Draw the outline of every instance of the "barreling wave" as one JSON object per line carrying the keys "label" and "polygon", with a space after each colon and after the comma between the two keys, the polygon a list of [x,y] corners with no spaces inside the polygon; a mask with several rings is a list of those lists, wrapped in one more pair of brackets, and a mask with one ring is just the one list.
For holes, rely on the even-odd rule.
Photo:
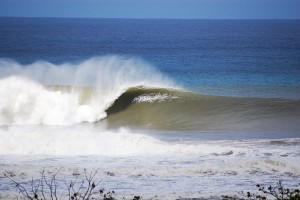
{"label": "barreling wave", "polygon": [[175,84],[148,64],[136,59],[130,59],[117,56],[110,56],[106,57],[98,57],[76,64],[68,64],[55,65],[45,61],[41,61],[28,65],[23,65],[10,60],[0,60],[0,96],[2,97],[0,101],[0,125],[17,124],[34,124],[57,125],[71,125],[83,122],[96,122],[106,117],[105,110],[109,108],[117,98],[129,88],[140,86],[158,88],[176,88]]}
{"label": "barreling wave", "polygon": [[180,90],[161,88],[130,88],[117,99],[112,106],[106,110],[108,117],[103,121],[107,126],[111,128],[126,126],[131,128],[146,129],[179,130],[235,131],[254,131],[258,130],[265,131],[271,130],[282,131],[286,130],[299,132],[298,122],[300,121],[300,100],[294,100],[271,99],[251,98],[243,98],[231,97],[211,96],[188,92]]}
{"label": "barreling wave", "polygon": [[128,59],[116,56],[94,58],[78,64],[68,64],[56,65],[41,61],[25,66],[19,64],[13,61],[5,60],[0,61],[0,116],[0,125],[23,124],[66,125],[72,125],[84,122],[88,122],[114,129],[121,127],[128,127],[136,129],[179,130],[191,131],[196,130],[218,131],[239,130],[243,131],[268,130],[286,130],[299,132],[300,110],[300,100],[245,98],[210,96],[188,92],[181,89],[151,66],[137,59]]}

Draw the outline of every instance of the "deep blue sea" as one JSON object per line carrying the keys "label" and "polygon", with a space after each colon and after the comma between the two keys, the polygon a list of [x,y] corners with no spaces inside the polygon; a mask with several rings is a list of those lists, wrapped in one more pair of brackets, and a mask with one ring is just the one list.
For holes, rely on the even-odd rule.
{"label": "deep blue sea", "polygon": [[[48,18],[0,18],[0,57],[12,59],[23,64],[27,64],[42,60],[57,64],[66,62],[77,63],[95,56],[110,55],[119,55],[138,58],[148,62],[173,79],[179,84],[197,91],[204,93],[223,95],[236,95],[277,97],[300,98],[299,88],[295,88],[298,94],[293,94],[288,87],[300,87],[300,20],[181,20],[147,19],[82,19]],[[270,88],[254,88],[250,86],[271,86]],[[272,86],[278,86],[278,91]]]}
{"label": "deep blue sea", "polygon": [[[58,177],[59,193],[66,194],[65,182],[84,179],[84,168],[90,172],[99,169],[97,179],[102,180],[101,187],[116,192],[117,199],[132,199],[133,195],[140,195],[145,199],[176,199],[208,197],[213,196],[217,199],[224,194],[234,195],[243,190],[255,191],[257,183],[274,184],[281,179],[286,187],[298,187],[300,172],[300,20],[210,20],[120,19],[40,18],[0,18],[0,174],[5,171],[16,180],[28,186],[40,176],[39,172],[44,170],[48,177],[60,170]],[[14,199],[18,196],[11,181],[0,176],[0,199]]]}

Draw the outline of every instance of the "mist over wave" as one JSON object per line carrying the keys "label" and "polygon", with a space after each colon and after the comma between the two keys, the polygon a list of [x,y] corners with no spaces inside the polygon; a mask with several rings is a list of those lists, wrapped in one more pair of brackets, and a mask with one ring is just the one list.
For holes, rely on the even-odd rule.
{"label": "mist over wave", "polygon": [[[176,87],[174,83],[157,71],[150,65],[138,59],[131,58],[131,59],[118,56],[108,56],[106,57],[98,57],[76,64],[67,63],[59,65],[55,65],[45,61],[39,61],[29,65],[23,65],[11,60],[0,60],[0,96],[6,98],[1,98],[0,103],[0,125],[15,124],[35,124],[58,125],[70,125],[82,122],[94,122],[104,118],[106,114],[105,110],[123,93],[129,88],[138,86],[147,87],[172,88]],[[69,86],[69,91],[54,89],[49,89],[49,86]],[[89,98],[83,97],[87,87],[93,89],[90,93]]]}

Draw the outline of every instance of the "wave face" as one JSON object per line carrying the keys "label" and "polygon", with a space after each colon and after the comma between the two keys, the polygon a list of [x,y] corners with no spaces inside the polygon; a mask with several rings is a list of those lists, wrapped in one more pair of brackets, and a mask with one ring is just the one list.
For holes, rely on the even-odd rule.
{"label": "wave face", "polygon": [[0,96],[6,98],[1,98],[0,103],[0,125],[19,124],[69,125],[84,122],[95,122],[106,117],[106,109],[110,107],[117,98],[129,88],[138,86],[149,87],[170,88],[175,87],[171,80],[168,79],[158,72],[151,66],[137,59],[128,59],[116,56],[103,57],[93,58],[78,64],[67,64],[55,65],[45,61],[41,61],[28,65],[22,65],[10,60],[0,60]]}
{"label": "wave face", "polygon": [[254,131],[258,130],[263,131],[283,131],[285,130],[299,132],[298,121],[300,121],[300,100],[294,100],[270,99],[210,96],[186,92],[181,90],[163,89],[131,88],[117,99],[113,105],[107,110],[108,116],[104,121],[108,127],[112,128],[126,126],[131,128],[146,129],[179,130],[196,131],[196,130],[219,131]]}

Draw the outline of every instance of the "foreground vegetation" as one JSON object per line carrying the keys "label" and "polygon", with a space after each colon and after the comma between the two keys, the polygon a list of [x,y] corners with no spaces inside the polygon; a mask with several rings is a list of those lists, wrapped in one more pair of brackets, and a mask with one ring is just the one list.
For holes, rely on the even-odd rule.
{"label": "foreground vegetation", "polygon": [[[79,181],[77,178],[73,181],[69,182],[64,181],[66,194],[59,194],[58,189],[63,189],[58,187],[58,181],[57,176],[60,170],[59,170],[49,178],[47,178],[44,171],[41,172],[41,176],[39,179],[35,180],[32,179],[31,183],[22,183],[14,180],[10,173],[3,172],[4,178],[9,179],[15,186],[15,188],[20,195],[21,196],[14,199],[35,200],[60,200],[64,199],[73,200],[116,200],[115,196],[115,191],[106,191],[102,188],[100,186],[101,181],[96,181],[95,177],[99,171],[88,173],[84,169],[84,179]],[[225,195],[220,197],[216,197],[212,199],[233,200],[300,200],[300,192],[299,188],[292,189],[284,187],[280,180],[275,186],[266,186],[258,184],[256,186],[258,190],[258,193],[244,192],[245,191],[240,192],[236,195],[232,196]],[[130,199],[135,200],[140,200],[143,198],[140,196],[134,196]],[[197,200],[194,197],[193,200]]]}
{"label": "foreground vegetation", "polygon": [[280,180],[275,186],[271,186],[266,187],[263,185],[257,184],[256,187],[257,187],[259,192],[258,193],[244,192],[240,192],[238,196],[237,195],[233,196],[223,196],[223,200],[241,200],[239,199],[248,200],[266,200],[270,199],[283,200],[300,200],[300,190],[298,189],[293,189],[285,188]]}

